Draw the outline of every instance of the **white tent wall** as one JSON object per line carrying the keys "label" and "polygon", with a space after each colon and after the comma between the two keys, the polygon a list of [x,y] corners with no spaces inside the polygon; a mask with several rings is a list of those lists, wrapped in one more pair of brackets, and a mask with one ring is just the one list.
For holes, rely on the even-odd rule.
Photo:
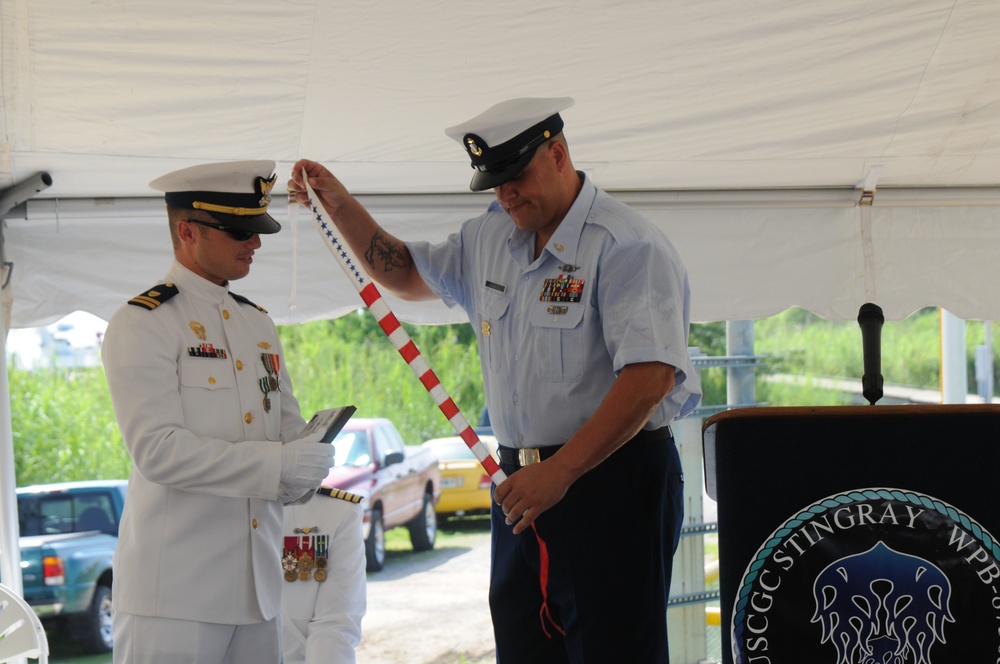
{"label": "white tent wall", "polygon": [[[996,261],[1000,191],[984,188],[971,190],[913,191],[878,190],[870,207],[859,205],[859,190],[686,192],[618,192],[618,197],[639,209],[672,239],[688,267],[692,290],[692,318],[698,322],[760,318],[800,305],[830,320],[853,320],[864,301],[878,302],[888,319],[902,319],[924,306],[942,306],[965,320],[1000,318],[1000,261]],[[106,319],[130,297],[154,285],[169,267],[171,253],[162,201],[155,199],[115,199],[111,200],[29,200],[25,219],[9,218],[4,229],[13,293],[12,328],[46,325],[78,309]],[[281,233],[265,237],[250,275],[232,287],[267,309],[278,323],[289,324],[340,316],[359,307],[357,294],[319,239],[309,212],[280,200],[273,203],[273,215],[285,225]],[[486,209],[490,195],[452,194],[361,197],[388,231],[402,238],[442,240],[464,220]],[[464,313],[436,303],[408,303],[389,299],[399,319],[418,324],[466,321]],[[870,234],[864,232],[866,213],[870,215]]]}

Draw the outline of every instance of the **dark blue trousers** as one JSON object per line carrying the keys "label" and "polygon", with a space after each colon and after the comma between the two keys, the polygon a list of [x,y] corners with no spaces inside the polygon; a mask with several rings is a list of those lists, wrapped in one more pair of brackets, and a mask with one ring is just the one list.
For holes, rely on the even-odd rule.
{"label": "dark blue trousers", "polygon": [[[495,502],[492,509],[492,551],[490,601],[499,664],[621,664],[669,664],[666,613],[673,557],[678,544],[683,514],[683,475],[677,449],[666,427],[655,432],[642,432],[574,484],[561,501],[534,521],[537,531],[546,544],[549,558],[547,601],[553,618],[566,635],[547,625],[551,637],[546,635],[540,612],[544,601],[540,582],[539,545],[531,528],[515,537]],[[502,465],[505,474],[517,472],[518,466]]]}

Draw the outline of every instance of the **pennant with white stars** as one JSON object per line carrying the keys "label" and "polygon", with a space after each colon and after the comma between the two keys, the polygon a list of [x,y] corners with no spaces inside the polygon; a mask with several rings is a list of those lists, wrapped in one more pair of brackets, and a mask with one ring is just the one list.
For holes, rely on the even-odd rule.
{"label": "pennant with white stars", "polygon": [[316,194],[309,184],[307,175],[302,173],[308,196],[308,207],[326,246],[342,268],[383,331],[425,387],[454,429],[474,454],[494,483],[498,484],[505,480],[506,476],[459,409],[422,356],[418,348],[398,321],[374,284],[367,276],[362,265],[346,242],[342,240],[336,226],[328,220]]}

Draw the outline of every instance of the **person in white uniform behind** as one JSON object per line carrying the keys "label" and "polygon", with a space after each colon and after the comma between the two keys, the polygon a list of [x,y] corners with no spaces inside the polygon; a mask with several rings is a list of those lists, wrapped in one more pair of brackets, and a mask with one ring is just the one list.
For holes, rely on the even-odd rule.
{"label": "person in white uniform behind", "polygon": [[361,641],[361,622],[366,610],[366,563],[362,533],[362,515],[361,496],[337,489],[321,487],[318,495],[306,504],[286,506],[284,516],[282,567],[285,584],[282,602],[282,644],[283,664],[356,664],[355,650]]}
{"label": "person in white uniform behind", "polygon": [[311,499],[333,463],[332,445],[298,440],[305,424],[293,392],[276,329],[265,310],[229,290],[230,282],[247,276],[262,235],[278,232],[280,225],[266,212],[275,178],[273,160],[202,164],[155,179],[149,186],[165,193],[174,260],[163,282],[133,298],[111,317],[103,344],[102,357],[118,424],[133,462],[114,565],[113,594],[114,663],[135,664],[279,663],[279,624],[282,584],[279,574],[284,504]]}

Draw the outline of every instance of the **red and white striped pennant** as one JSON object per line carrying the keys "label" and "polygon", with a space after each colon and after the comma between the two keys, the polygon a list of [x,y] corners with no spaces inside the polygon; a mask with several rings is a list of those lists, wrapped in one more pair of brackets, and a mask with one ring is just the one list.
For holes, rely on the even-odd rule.
{"label": "red and white striped pennant", "polygon": [[335,225],[326,219],[325,213],[308,181],[307,175],[302,173],[309,199],[309,209],[325,244],[349,278],[382,330],[391,341],[424,386],[456,432],[466,444],[495,484],[499,485],[506,476],[423,357],[415,344],[395,316],[374,283],[368,279],[362,265],[346,242],[342,241]]}

